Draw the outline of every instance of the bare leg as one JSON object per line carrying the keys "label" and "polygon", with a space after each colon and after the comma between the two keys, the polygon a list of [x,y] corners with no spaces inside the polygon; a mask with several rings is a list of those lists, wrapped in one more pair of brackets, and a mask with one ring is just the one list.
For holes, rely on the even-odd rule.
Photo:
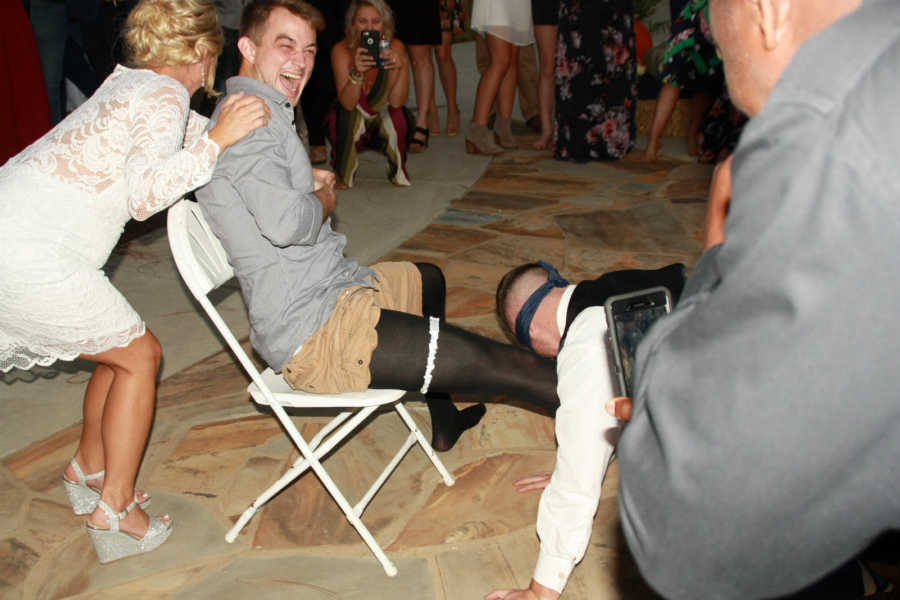
{"label": "bare leg", "polygon": [[[123,510],[133,499],[135,481],[143,450],[146,443],[155,405],[155,381],[161,357],[159,342],[148,330],[143,336],[134,340],[126,347],[112,349],[96,355],[82,355],[85,359],[97,362],[113,374],[103,409],[100,428],[106,469],[106,475],[100,499],[117,512]],[[120,524],[122,530],[140,537],[146,532],[149,522],[147,514],[138,507],[133,510]],[[102,528],[107,526],[107,517],[99,507],[90,517],[91,524]]]}
{"label": "bare leg", "polygon": [[644,160],[651,161],[655,160],[660,148],[660,142],[663,130],[668,122],[674,109],[680,93],[680,89],[674,85],[665,83],[661,89],[658,97],[647,148],[644,156]]}
{"label": "bare leg", "polygon": [[[509,53],[508,65],[509,65],[498,89],[498,113],[503,117],[507,119],[511,119],[515,98],[518,73],[517,66],[519,47],[508,43],[489,35],[488,43],[493,56],[495,46],[497,46],[497,41],[507,47],[503,50]],[[493,39],[495,43],[492,46],[491,42]]]}
{"label": "bare leg", "polygon": [[558,25],[534,25],[534,31],[539,54],[540,65],[539,86],[538,84],[540,108],[541,135],[539,140],[532,145],[536,149],[549,149],[552,142],[553,128],[552,118],[554,105],[555,61],[555,53]]}
{"label": "bare leg", "polygon": [[698,92],[693,96],[691,104],[691,119],[689,123],[687,135],[688,153],[691,156],[695,156],[699,153],[698,142],[699,131],[704,118],[712,103],[712,98],[707,93]]}
{"label": "bare leg", "polygon": [[450,32],[444,31],[442,35],[442,43],[434,48],[437,61],[439,77],[447,99],[447,114],[446,131],[448,136],[453,136],[457,134],[459,129],[460,114],[457,102],[457,73],[455,64],[453,60],[451,48],[452,36]]}
{"label": "bare leg", "polygon": [[[491,107],[508,72],[512,68],[515,72],[515,65],[512,53],[514,46],[488,33],[486,37],[490,55],[490,63],[480,78],[476,93],[473,122],[486,127]],[[511,102],[506,117],[510,116],[512,111]],[[513,85],[513,93],[516,86]]]}
{"label": "bare leg", "polygon": [[[412,65],[418,114],[415,127],[427,130],[428,126],[429,110],[433,102],[434,88],[434,67],[431,55],[431,47],[426,45],[409,45],[408,49]],[[417,131],[413,137],[424,143],[427,139],[425,135]]]}

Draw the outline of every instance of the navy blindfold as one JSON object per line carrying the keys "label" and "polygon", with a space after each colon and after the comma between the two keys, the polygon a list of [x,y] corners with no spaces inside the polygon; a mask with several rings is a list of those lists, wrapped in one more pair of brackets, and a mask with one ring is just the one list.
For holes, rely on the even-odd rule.
{"label": "navy blindfold", "polygon": [[515,335],[519,342],[525,345],[533,351],[534,349],[531,344],[530,333],[530,326],[540,303],[553,288],[558,287],[564,287],[570,284],[567,280],[561,277],[557,269],[545,261],[542,260],[537,263],[548,272],[548,281],[536,289],[529,297],[523,305],[516,318],[515,327]]}

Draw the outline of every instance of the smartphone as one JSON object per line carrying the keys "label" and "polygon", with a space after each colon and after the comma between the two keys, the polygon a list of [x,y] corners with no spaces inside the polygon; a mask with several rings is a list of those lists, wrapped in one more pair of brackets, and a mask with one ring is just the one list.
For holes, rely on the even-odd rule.
{"label": "smartphone", "polygon": [[671,311],[672,301],[670,292],[667,288],[660,286],[625,294],[609,297],[605,303],[605,308],[608,326],[608,339],[611,349],[620,393],[625,396],[632,397],[633,389],[632,385],[635,360],[638,347],[644,336],[658,319]]}
{"label": "smartphone", "polygon": [[376,63],[380,65],[379,57],[380,39],[380,32],[376,30],[365,30],[361,32],[361,44],[364,49]]}

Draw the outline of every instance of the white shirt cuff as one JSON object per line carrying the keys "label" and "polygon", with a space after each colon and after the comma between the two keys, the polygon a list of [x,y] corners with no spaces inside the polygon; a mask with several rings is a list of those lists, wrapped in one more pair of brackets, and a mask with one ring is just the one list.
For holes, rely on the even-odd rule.
{"label": "white shirt cuff", "polygon": [[546,587],[550,588],[561,594],[576,563],[572,559],[550,555],[542,546],[540,550],[533,577],[535,581]]}

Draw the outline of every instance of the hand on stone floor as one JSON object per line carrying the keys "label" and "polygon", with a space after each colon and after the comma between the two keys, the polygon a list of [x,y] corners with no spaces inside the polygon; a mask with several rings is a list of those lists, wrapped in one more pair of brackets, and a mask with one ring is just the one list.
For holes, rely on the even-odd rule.
{"label": "hand on stone floor", "polygon": [[555,600],[559,598],[560,594],[555,591],[540,584],[532,579],[530,586],[526,589],[514,590],[494,590],[483,599],[485,600]]}

